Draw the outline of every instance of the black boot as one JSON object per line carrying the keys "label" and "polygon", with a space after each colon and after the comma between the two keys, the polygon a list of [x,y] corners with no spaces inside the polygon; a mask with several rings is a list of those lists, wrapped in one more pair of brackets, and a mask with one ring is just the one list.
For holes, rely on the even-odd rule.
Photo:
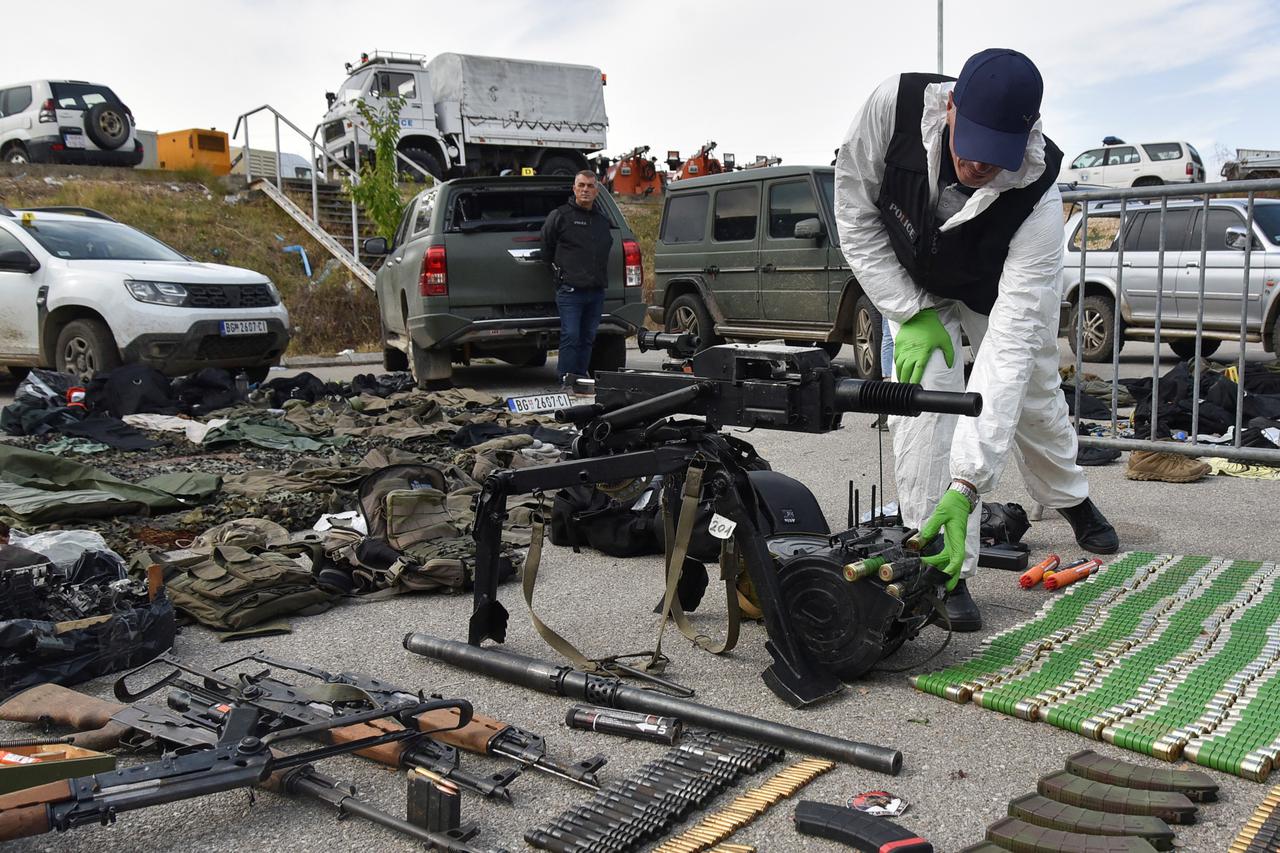
{"label": "black boot", "polygon": [[1086,498],[1083,502],[1071,508],[1061,508],[1057,510],[1071,525],[1075,534],[1076,540],[1080,547],[1097,554],[1111,554],[1119,551],[1119,540],[1115,530],[1090,499]]}
{"label": "black boot", "polygon": [[965,580],[960,580],[956,586],[948,595],[944,602],[945,610],[950,623],[951,630],[959,633],[974,632],[980,631],[982,627],[982,619],[978,607],[967,589],[967,584]]}

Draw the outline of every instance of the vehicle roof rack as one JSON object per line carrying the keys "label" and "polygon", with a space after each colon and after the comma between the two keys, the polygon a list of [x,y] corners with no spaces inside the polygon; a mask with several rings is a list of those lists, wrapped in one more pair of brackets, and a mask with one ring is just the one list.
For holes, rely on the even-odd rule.
{"label": "vehicle roof rack", "polygon": [[345,64],[348,73],[373,65],[395,63],[420,65],[425,67],[428,57],[424,54],[407,53],[391,51],[380,51],[375,49],[374,51],[362,53],[357,62]]}
{"label": "vehicle roof rack", "polygon": [[48,206],[44,207],[25,208],[33,212],[59,213],[83,216],[87,218],[91,218],[113,222],[117,221],[113,217],[94,209],[76,206]]}

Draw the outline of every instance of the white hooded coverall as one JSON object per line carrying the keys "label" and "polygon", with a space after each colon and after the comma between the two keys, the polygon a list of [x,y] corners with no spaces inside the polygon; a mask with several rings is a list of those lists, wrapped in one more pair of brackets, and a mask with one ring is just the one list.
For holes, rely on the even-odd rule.
{"label": "white hooded coverall", "polygon": [[[972,482],[980,495],[991,493],[999,481],[1008,455],[1012,450],[1033,500],[1055,509],[1077,505],[1089,496],[1084,471],[1076,464],[1077,440],[1060,387],[1057,340],[1064,236],[1061,195],[1055,185],[1046,192],[1012,238],[999,282],[997,298],[989,316],[980,315],[957,301],[933,296],[917,285],[898,261],[875,204],[884,174],[886,153],[894,128],[899,79],[896,75],[879,86],[855,118],[838,153],[835,171],[835,211],[841,249],[856,279],[897,336],[900,325],[922,310],[933,307],[952,338],[955,357],[949,369],[942,351],[932,353],[921,384],[933,390],[965,391],[961,328],[977,352],[967,390],[983,395],[983,411],[978,418],[926,413],[918,417],[890,417],[899,501],[906,525],[919,528],[928,517],[954,477]],[[1044,174],[1046,146],[1040,121],[1031,130],[1024,162],[1018,172],[1005,172],[970,196],[964,206],[940,227],[945,232],[986,211],[1002,190],[1028,186]],[[948,96],[955,83],[945,82],[927,86],[921,124],[933,197],[936,204],[942,149]],[[971,576],[977,564],[981,512],[970,514],[962,577]]]}

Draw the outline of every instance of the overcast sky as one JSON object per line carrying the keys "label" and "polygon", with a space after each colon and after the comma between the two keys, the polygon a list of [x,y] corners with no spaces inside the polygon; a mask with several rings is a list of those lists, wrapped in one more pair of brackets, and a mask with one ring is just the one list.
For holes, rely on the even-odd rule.
{"label": "overcast sky", "polygon": [[[660,156],[669,148],[688,154],[710,139],[745,163],[757,154],[779,155],[787,163],[828,163],[858,106],[882,79],[900,71],[936,70],[936,0],[696,3],[553,0],[385,0],[375,3],[224,0],[204,3],[140,0],[117,4],[71,0],[40,4],[6,0],[0,84],[38,78],[71,78],[106,83],[131,107],[141,128],[166,131],[198,126],[232,130],[239,114],[267,102],[310,133],[325,111],[324,91],[337,89],[345,77],[342,64],[373,48],[422,53],[461,52],[596,65],[608,74],[609,154],[647,143]],[[1104,3],[1066,3],[1035,0],[946,0],[944,72],[955,75],[969,54],[993,46],[1017,48],[1037,62],[1045,79],[1044,128],[1070,158],[1110,133],[1131,142],[1189,140],[1202,152],[1214,180],[1220,148],[1280,148],[1280,111],[1274,108],[1280,5],[1273,0],[1132,0]],[[253,147],[272,141],[268,120],[254,123]],[[306,145],[285,135],[285,149],[305,153]]]}

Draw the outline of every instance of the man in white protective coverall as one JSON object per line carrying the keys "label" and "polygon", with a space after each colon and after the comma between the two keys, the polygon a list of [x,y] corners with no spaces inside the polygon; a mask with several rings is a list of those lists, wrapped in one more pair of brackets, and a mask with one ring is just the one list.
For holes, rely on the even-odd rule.
{"label": "man in white protective coverall", "polygon": [[977,352],[967,390],[981,394],[985,405],[978,419],[927,413],[917,418],[891,417],[898,495],[906,525],[918,528],[925,545],[942,531],[943,551],[925,560],[951,576],[946,608],[954,630],[979,631],[982,617],[964,582],[975,569],[979,549],[980,497],[996,487],[1011,451],[1033,499],[1067,517],[1082,549],[1113,554],[1120,546],[1114,529],[1089,498],[1086,478],[1076,462],[1077,441],[1059,385],[1057,340],[1064,233],[1061,197],[1055,183],[1063,154],[1043,133],[1039,115],[1043,83],[1033,62],[1015,50],[989,49],[970,57],[957,79],[928,74],[901,74],[880,84],[853,122],[837,156],[835,210],[841,248],[859,284],[890,323],[895,343],[894,378],[944,392],[965,390],[961,329]]}

